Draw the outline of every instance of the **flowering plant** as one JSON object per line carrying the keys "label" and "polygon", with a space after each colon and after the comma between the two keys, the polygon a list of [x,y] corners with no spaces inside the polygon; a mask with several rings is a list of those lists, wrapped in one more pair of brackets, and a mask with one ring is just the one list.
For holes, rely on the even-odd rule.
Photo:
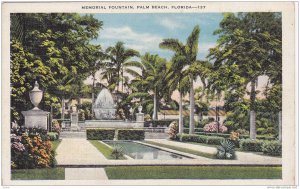
{"label": "flowering plant", "polygon": [[179,132],[178,123],[177,121],[174,121],[170,123],[168,133],[170,139],[175,140],[176,138],[177,133]]}
{"label": "flowering plant", "polygon": [[[218,123],[216,122],[212,122],[210,123],[205,125],[203,129],[205,132],[217,132],[218,130]],[[228,131],[227,127],[223,125],[220,125],[219,128],[219,132],[224,133]]]}
{"label": "flowering plant", "polygon": [[[46,138],[41,136],[39,132],[33,132],[32,129],[29,133],[29,129],[22,129],[20,132],[20,127],[16,129],[12,130],[11,139],[11,167],[14,168],[39,168],[50,167],[54,166],[55,159],[54,158],[54,152],[52,149],[52,145],[50,141]],[[40,131],[42,130],[37,130]]]}
{"label": "flowering plant", "polygon": [[240,133],[236,132],[232,131],[234,132],[231,132],[230,138],[232,141],[236,141],[239,140]]}
{"label": "flowering plant", "polygon": [[53,120],[52,123],[52,131],[59,133],[57,134],[59,135],[61,131],[61,127],[58,121],[57,120]]}

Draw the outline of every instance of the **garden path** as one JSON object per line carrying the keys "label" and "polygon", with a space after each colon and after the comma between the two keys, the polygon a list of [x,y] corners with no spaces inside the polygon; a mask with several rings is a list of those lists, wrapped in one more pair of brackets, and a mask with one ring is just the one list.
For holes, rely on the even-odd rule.
{"label": "garden path", "polygon": [[[282,162],[282,158],[263,155],[258,154],[250,152],[238,152],[240,151],[236,152],[237,160],[234,160],[234,163],[239,164],[246,164],[244,165],[251,164],[262,164],[266,165],[275,164],[281,164]],[[172,141],[165,139],[159,139],[151,140],[153,139],[149,139],[147,140],[163,144],[175,146],[190,149],[208,153],[215,154],[216,154],[217,151],[215,147],[211,147],[195,144]],[[220,162],[220,160],[211,160],[216,162]]]}
{"label": "garden path", "polygon": [[108,178],[104,169],[105,168],[65,168],[65,180],[108,180]]}
{"label": "garden path", "polygon": [[56,150],[57,156],[56,154],[56,158],[58,165],[91,165],[105,163],[103,162],[107,161],[105,157],[91,144],[84,138],[64,138]]}

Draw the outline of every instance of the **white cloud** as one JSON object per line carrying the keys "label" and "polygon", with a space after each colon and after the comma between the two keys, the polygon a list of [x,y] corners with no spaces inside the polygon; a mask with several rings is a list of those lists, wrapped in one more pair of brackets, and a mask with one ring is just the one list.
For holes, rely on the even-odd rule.
{"label": "white cloud", "polygon": [[128,26],[123,26],[125,27],[111,28],[107,28],[100,32],[100,40],[104,42],[101,44],[105,44],[114,45],[115,41],[120,41],[124,42],[126,47],[134,49],[142,52],[146,52],[154,49],[158,49],[159,48],[159,44],[162,40],[162,37],[159,36],[154,34],[146,33],[139,33],[134,31]]}
{"label": "white cloud", "polygon": [[182,28],[182,24],[181,26],[180,23],[173,20],[169,18],[163,18],[161,19],[160,19],[158,23],[162,26],[168,29],[172,30],[180,28]]}
{"label": "white cloud", "polygon": [[205,54],[209,52],[208,50],[211,48],[215,47],[216,43],[212,42],[208,43],[202,43],[200,42],[198,46],[198,52],[201,53],[205,53]]}

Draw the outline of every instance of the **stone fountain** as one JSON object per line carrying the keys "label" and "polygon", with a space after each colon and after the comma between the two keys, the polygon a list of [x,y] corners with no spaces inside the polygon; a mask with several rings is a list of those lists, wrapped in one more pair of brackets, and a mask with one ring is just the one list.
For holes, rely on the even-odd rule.
{"label": "stone fountain", "polygon": [[111,94],[108,89],[105,88],[101,90],[101,91],[98,95],[93,108],[94,108],[94,110],[95,116],[97,120],[111,120],[115,119],[115,114],[116,110],[112,95]]}
{"label": "stone fountain", "polygon": [[121,120],[116,120],[116,105],[114,102],[113,97],[109,90],[105,88],[103,88],[98,95],[96,100],[94,104],[93,105],[93,109],[95,113],[95,116],[96,120],[85,120],[85,127],[88,128],[143,128],[144,124],[144,115],[141,111],[141,109],[139,109],[139,113],[137,114],[137,118],[139,118],[135,121]]}

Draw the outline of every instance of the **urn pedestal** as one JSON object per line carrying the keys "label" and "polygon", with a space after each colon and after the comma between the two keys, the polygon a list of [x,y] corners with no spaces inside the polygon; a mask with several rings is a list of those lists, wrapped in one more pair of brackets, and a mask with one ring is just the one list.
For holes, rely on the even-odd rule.
{"label": "urn pedestal", "polygon": [[22,111],[22,113],[25,119],[25,127],[28,128],[41,128],[47,130],[48,124],[48,120],[49,112],[48,112],[41,110],[29,110],[27,111]]}
{"label": "urn pedestal", "polygon": [[78,117],[77,107],[75,105],[73,106],[72,107],[72,113],[70,114],[71,126],[71,131],[79,131],[80,129],[80,127],[78,125],[79,118]]}
{"label": "urn pedestal", "polygon": [[73,112],[73,114],[72,112],[70,116],[71,120],[71,131],[79,131],[80,129],[79,125],[78,124],[78,119],[79,121],[78,117],[78,113],[77,112]]}
{"label": "urn pedestal", "polygon": [[144,113],[140,112],[142,111],[142,106],[139,106],[138,108],[139,112],[137,113],[136,114],[136,123],[138,123],[138,127],[144,127]]}

